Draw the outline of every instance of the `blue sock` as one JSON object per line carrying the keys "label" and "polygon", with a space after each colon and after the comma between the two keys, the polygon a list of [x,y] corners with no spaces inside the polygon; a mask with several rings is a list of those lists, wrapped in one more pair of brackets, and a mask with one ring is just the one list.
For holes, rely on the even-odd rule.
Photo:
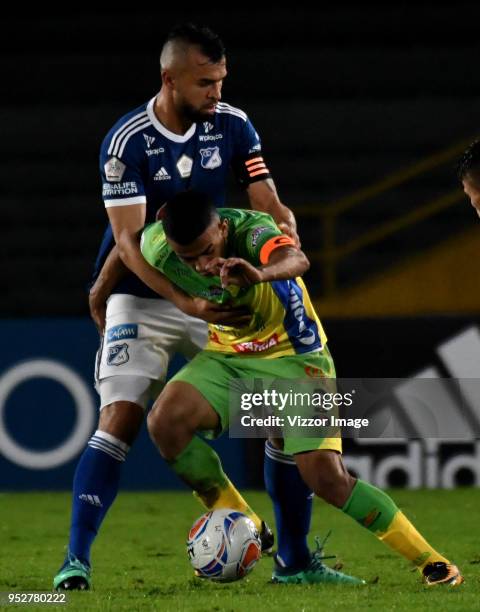
{"label": "blue sock", "polygon": [[313,493],[302,479],[292,455],[288,455],[277,449],[267,441],[265,445],[264,476],[266,489],[273,502],[277,532],[278,549],[277,560],[279,564],[292,569],[304,569],[310,561],[310,553],[307,543],[307,537],[310,527]]}
{"label": "blue sock", "polygon": [[128,445],[107,433],[97,430],[89,441],[87,447],[81,457],[76,469],[73,485],[72,516],[70,533],[69,552],[73,554],[83,562],[90,564],[90,549],[103,519],[114,500],[118,492],[121,468],[129,449]]}

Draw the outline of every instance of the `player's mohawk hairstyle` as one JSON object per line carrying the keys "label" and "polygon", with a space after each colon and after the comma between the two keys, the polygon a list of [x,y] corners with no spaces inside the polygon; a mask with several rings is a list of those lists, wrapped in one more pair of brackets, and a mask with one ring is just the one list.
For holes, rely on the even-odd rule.
{"label": "player's mohawk hairstyle", "polygon": [[191,23],[183,23],[175,26],[168,34],[165,43],[174,42],[178,42],[190,45],[195,45],[199,47],[203,55],[209,58],[212,63],[218,63],[225,55],[226,51],[223,43],[219,36],[206,26],[201,26]]}
{"label": "player's mohawk hairstyle", "polygon": [[178,244],[183,246],[191,243],[205,231],[217,215],[217,210],[206,194],[192,190],[176,193],[161,209],[161,218],[166,236]]}
{"label": "player's mohawk hairstyle", "polygon": [[476,140],[466,149],[458,163],[457,168],[457,176],[461,182],[468,174],[468,177],[480,184],[480,140]]}

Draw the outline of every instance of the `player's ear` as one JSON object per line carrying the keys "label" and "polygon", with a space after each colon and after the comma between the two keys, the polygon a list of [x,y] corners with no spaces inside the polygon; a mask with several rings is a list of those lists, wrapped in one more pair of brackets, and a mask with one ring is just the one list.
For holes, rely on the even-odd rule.
{"label": "player's ear", "polygon": [[223,238],[226,238],[228,234],[228,220],[226,219],[224,219],[219,222],[219,227]]}
{"label": "player's ear", "polygon": [[161,71],[161,75],[162,85],[163,85],[169,88],[173,88],[174,82],[174,77],[171,71],[167,69],[165,69]]}

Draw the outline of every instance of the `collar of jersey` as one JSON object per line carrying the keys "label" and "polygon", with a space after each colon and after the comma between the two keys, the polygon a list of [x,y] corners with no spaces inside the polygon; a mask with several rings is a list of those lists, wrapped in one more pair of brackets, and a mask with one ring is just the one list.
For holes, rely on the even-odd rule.
{"label": "collar of jersey", "polygon": [[192,137],[196,130],[196,123],[193,123],[189,130],[185,134],[181,135],[176,134],[167,129],[158,119],[155,114],[154,107],[156,96],[149,101],[147,108],[147,114],[154,127],[165,137],[172,141],[179,143],[183,143],[187,141]]}

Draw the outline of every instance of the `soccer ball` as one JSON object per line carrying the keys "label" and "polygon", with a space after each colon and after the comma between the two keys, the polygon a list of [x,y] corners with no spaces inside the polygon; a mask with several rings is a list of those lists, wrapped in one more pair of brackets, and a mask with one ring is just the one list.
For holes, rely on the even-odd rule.
{"label": "soccer ball", "polygon": [[261,544],[259,534],[252,520],[242,513],[232,509],[220,509],[206,513],[195,521],[188,535],[187,548],[188,556],[197,576],[220,582],[230,582],[242,578],[252,570],[261,555]]}

